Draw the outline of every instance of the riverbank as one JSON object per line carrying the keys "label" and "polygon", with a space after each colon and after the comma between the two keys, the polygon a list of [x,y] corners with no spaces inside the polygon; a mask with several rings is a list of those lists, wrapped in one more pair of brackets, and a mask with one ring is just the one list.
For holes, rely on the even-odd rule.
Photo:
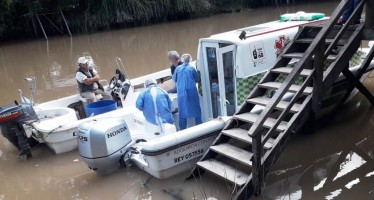
{"label": "riverbank", "polygon": [[[209,16],[215,14],[231,12],[240,12],[254,7],[274,5],[274,1],[266,0],[257,1],[255,0],[180,0],[176,1],[172,0],[111,0],[79,1],[70,0],[64,1],[48,1],[44,0],[22,1],[16,1],[6,0],[0,2],[0,42],[19,39],[31,39],[55,35],[72,35],[82,34],[147,25],[188,19]],[[285,0],[278,0],[276,4],[289,3],[295,3],[295,1]]]}

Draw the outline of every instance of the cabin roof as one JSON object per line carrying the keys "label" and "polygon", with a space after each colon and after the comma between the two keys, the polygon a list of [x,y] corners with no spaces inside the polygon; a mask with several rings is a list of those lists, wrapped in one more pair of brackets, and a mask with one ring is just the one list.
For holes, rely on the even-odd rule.
{"label": "cabin roof", "polygon": [[[288,22],[274,21],[270,22],[243,28],[217,34],[212,35],[208,38],[204,38],[201,40],[208,41],[223,41],[236,44],[242,44],[251,42],[256,36],[263,36],[270,33],[279,31],[291,28],[295,28],[301,26],[299,25],[304,25],[314,23],[320,23],[328,19],[328,16],[320,20],[310,21],[286,21]],[[239,37],[242,31],[246,31],[246,35],[247,39],[245,40],[240,40]]]}

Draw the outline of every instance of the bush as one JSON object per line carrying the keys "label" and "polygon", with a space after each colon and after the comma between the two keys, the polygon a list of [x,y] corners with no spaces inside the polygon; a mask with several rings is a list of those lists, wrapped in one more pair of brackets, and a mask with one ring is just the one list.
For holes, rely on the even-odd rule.
{"label": "bush", "polygon": [[[31,18],[29,14],[44,13],[62,10],[65,16],[68,20],[69,26],[73,33],[85,33],[131,26],[135,26],[168,21],[185,19],[195,17],[210,15],[211,13],[222,12],[237,10],[250,6],[250,2],[255,0],[65,0],[61,1],[51,0],[20,0],[6,1],[2,0],[0,4],[0,39],[19,38],[24,38],[34,35],[34,31]],[[42,21],[45,29],[48,34],[57,34],[56,29],[44,16],[39,16]],[[47,16],[55,22],[64,23],[60,15],[49,15]],[[34,22],[37,27],[36,19],[34,16]],[[40,35],[39,26],[37,29]],[[59,28],[63,28],[62,24]]]}

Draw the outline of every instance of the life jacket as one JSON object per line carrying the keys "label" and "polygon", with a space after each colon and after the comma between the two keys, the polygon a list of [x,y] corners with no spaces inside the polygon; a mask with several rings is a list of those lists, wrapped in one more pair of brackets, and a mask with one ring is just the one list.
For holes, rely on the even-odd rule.
{"label": "life jacket", "polygon": [[[80,93],[89,92],[93,92],[94,90],[94,84],[92,84],[88,85],[83,82],[84,83],[81,83],[77,80],[78,85]],[[95,76],[96,74],[94,73],[92,68],[90,68],[88,69],[89,73],[85,72],[79,67],[79,70],[78,68],[77,73],[79,72],[84,74],[89,78],[91,78]],[[95,83],[97,84],[99,89],[104,91],[104,89],[102,85],[97,81]]]}

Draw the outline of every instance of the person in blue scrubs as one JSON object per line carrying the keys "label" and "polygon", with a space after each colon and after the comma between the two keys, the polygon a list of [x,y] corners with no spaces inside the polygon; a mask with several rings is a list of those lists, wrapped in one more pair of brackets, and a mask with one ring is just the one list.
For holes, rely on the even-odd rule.
{"label": "person in blue scrubs", "polygon": [[195,124],[197,125],[202,123],[201,114],[200,103],[197,89],[196,84],[199,80],[198,74],[195,68],[189,64],[192,60],[192,56],[188,54],[184,54],[181,58],[183,64],[176,68],[173,76],[173,80],[176,84],[177,88],[178,103],[179,121],[179,126],[181,131],[187,128],[187,118],[195,118]]}
{"label": "person in blue scrubs", "polygon": [[156,81],[154,79],[146,80],[144,84],[145,90],[142,91],[138,97],[136,102],[136,106],[139,110],[143,111],[143,114],[146,120],[153,125],[160,126],[161,132],[163,134],[163,124],[165,123],[174,124],[173,114],[172,116],[173,105],[171,100],[167,92],[158,86]]}

